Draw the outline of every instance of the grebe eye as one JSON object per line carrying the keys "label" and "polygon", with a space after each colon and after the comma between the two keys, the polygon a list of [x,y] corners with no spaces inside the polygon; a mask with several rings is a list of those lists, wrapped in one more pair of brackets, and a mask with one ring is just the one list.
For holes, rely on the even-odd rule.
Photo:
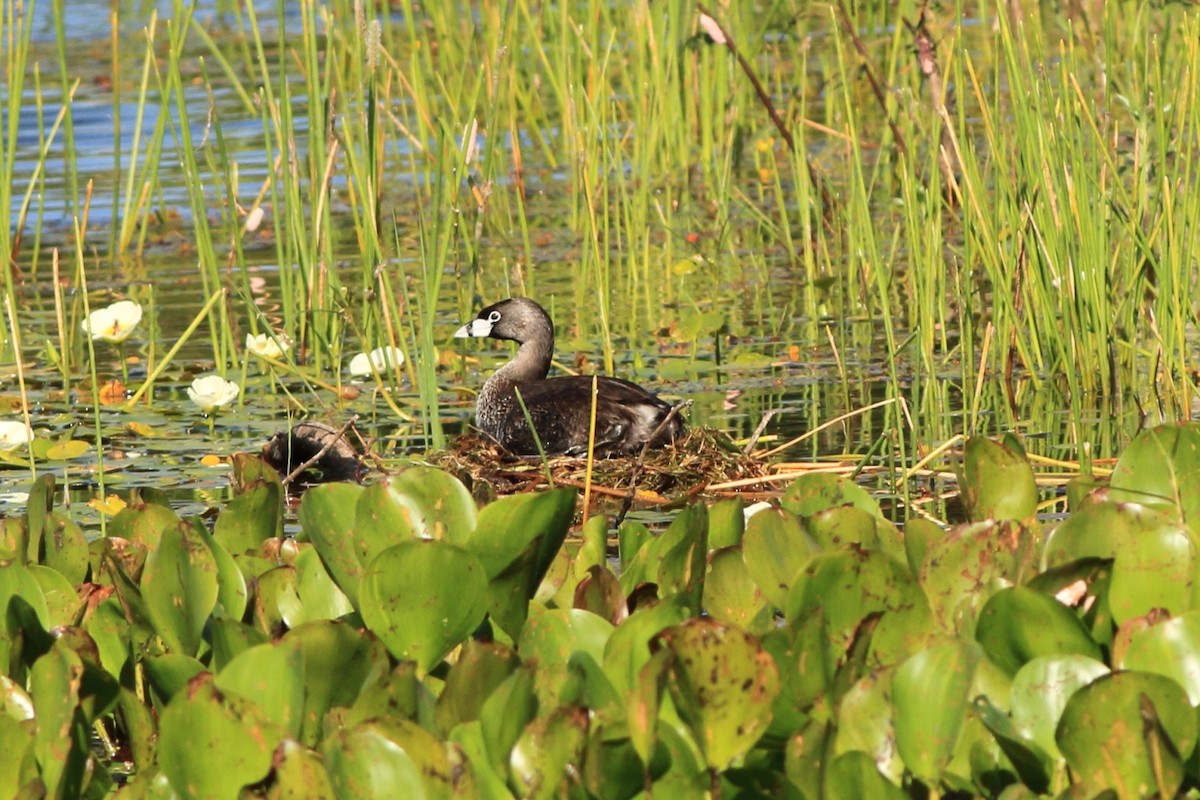
{"label": "grebe eye", "polygon": [[496,311],[492,311],[488,317],[488,322],[493,324],[499,321],[501,317],[500,313]]}

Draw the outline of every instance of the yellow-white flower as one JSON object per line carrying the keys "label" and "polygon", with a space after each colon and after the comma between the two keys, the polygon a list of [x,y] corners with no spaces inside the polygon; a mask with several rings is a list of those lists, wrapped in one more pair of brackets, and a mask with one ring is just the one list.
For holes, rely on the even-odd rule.
{"label": "yellow-white flower", "polygon": [[227,405],[238,397],[240,389],[237,383],[227,380],[219,375],[212,374],[195,378],[187,391],[189,398],[206,413],[220,406]]}
{"label": "yellow-white flower", "polygon": [[123,300],[92,312],[82,324],[82,329],[95,339],[112,343],[120,343],[126,340],[140,321],[143,314],[142,307],[134,301]]}
{"label": "yellow-white flower", "polygon": [[9,420],[0,420],[0,451],[10,451],[28,443],[32,437],[32,432],[24,422]]}
{"label": "yellow-white flower", "polygon": [[379,347],[369,353],[361,353],[353,357],[349,365],[350,375],[358,377],[370,375],[373,371],[378,372],[384,372],[395,366],[401,366],[404,362],[404,355],[397,347]]}
{"label": "yellow-white flower", "polygon": [[267,332],[255,335],[247,334],[246,339],[246,350],[256,356],[274,359],[280,359],[285,352],[291,347],[291,341],[284,333],[278,333],[273,336]]}

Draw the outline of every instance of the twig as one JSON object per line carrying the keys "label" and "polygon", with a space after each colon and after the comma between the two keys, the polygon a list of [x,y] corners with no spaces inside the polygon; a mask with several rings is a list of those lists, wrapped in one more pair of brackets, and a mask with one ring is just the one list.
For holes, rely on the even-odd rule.
{"label": "twig", "polygon": [[630,474],[630,485],[620,510],[613,522],[613,527],[619,527],[630,509],[637,492],[636,488],[638,479],[644,468],[644,461],[651,444],[682,410],[692,405],[691,399],[675,404],[647,439],[641,450]]}
{"label": "twig", "polygon": [[743,450],[743,454],[750,455],[754,447],[770,420],[776,415],[782,412],[784,409],[777,408],[770,409],[764,414]]}
{"label": "twig", "polygon": [[[754,71],[752,66],[723,27],[708,10],[704,3],[697,3],[697,8],[700,13],[700,26],[715,43],[725,46],[736,58],[742,70],[752,85],[760,102],[766,110],[775,126],[787,145],[790,152],[795,153],[797,149],[793,135]],[[825,214],[828,215],[833,207],[833,198],[824,182],[820,178],[810,160],[805,156],[807,171],[814,188],[820,193]]]}
{"label": "twig", "polygon": [[844,32],[849,36],[856,50],[863,60],[865,72],[881,110],[885,116],[897,147],[901,154],[907,158],[908,151],[905,139],[888,110],[883,85],[875,73],[874,68],[864,44],[854,28],[846,7],[844,0],[839,0],[837,7]]}

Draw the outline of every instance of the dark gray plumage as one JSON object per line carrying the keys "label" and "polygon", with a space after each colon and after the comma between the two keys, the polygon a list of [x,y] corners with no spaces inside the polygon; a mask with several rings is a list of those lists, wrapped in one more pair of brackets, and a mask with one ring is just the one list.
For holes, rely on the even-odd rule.
{"label": "dark gray plumage", "polygon": [[[513,298],[485,307],[474,319],[456,330],[455,337],[486,337],[515,341],[520,345],[515,357],[486,380],[477,397],[476,420],[478,427],[514,454],[536,454],[537,448],[515,395],[518,389],[546,452],[576,455],[586,454],[591,410],[592,377],[566,376],[547,379],[553,351],[554,325],[543,308],[528,298]],[[654,436],[672,407],[633,382],[600,376],[597,381],[595,452],[602,455],[628,454],[638,451],[649,439],[654,447],[673,443],[684,431],[684,423],[677,414]]]}

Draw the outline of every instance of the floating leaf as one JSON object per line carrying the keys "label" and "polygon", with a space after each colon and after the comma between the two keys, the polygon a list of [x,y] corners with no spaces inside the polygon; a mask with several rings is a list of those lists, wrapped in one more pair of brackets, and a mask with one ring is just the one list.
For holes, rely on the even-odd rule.
{"label": "floating leaf", "polygon": [[774,614],[770,604],[751,576],[744,561],[741,547],[732,547],[712,552],[709,557],[709,570],[704,582],[703,605],[709,616],[718,621],[735,625],[755,633],[765,633],[774,627]]}
{"label": "floating leaf", "polygon": [[559,489],[537,494],[514,495],[489,504],[480,512],[476,528],[465,538],[471,552],[482,563],[488,582],[487,609],[496,625],[514,639],[520,636],[530,601],[566,538],[575,507],[575,490]]}
{"label": "floating leaf", "polygon": [[563,696],[564,691],[573,677],[570,671],[564,668],[576,652],[584,652],[597,664],[602,662],[606,644],[613,630],[612,624],[593,613],[576,609],[552,609],[541,612],[529,620],[522,631],[517,650],[521,657],[537,664],[537,691],[539,702],[552,708],[570,699]]}
{"label": "floating leaf", "polygon": [[218,517],[213,530],[213,538],[218,542],[233,556],[256,550],[264,541],[281,535],[283,530],[283,488],[278,482],[259,481],[229,501]]}
{"label": "floating leaf", "polygon": [[763,593],[776,607],[785,608],[790,588],[812,556],[819,552],[818,546],[811,539],[793,512],[781,508],[764,510],[750,517],[743,538],[743,556],[749,573]]}
{"label": "floating leaf", "polygon": [[878,551],[852,549],[815,556],[796,579],[787,599],[785,614],[793,625],[821,610],[825,616],[830,649],[838,654],[845,652],[858,633],[860,625],[872,615],[881,615],[873,633],[870,649],[872,667],[893,665],[922,648],[930,633],[931,617],[926,596],[903,564]]}
{"label": "floating leaf", "polygon": [[273,643],[265,643],[243,651],[228,664],[215,679],[215,688],[223,692],[231,692],[252,702],[268,721],[290,738],[299,738],[302,726],[304,677],[304,662],[302,653],[294,648],[282,647]]}
{"label": "floating leaf", "polygon": [[304,537],[316,547],[330,575],[354,606],[358,607],[358,586],[363,570],[359,546],[347,546],[347,538],[353,543],[356,537],[355,524],[357,503],[365,491],[360,485],[346,483],[333,483],[314,487],[305,492],[298,514]]}
{"label": "floating leaf", "polygon": [[242,787],[263,780],[271,768],[272,754],[282,737],[282,732],[251,703],[237,695],[220,691],[215,686],[211,675],[204,673],[196,678],[167,707],[161,717],[158,756],[162,770],[179,793],[191,797],[237,797]]}
{"label": "floating leaf", "polygon": [[303,655],[304,671],[304,714],[301,741],[312,746],[322,737],[326,715],[332,708],[351,708],[365,686],[372,683],[388,673],[390,665],[386,649],[373,635],[341,622],[318,621],[304,624],[287,632],[282,641],[285,647],[298,649]]}
{"label": "floating leaf", "polygon": [[993,662],[1011,676],[1027,662],[1039,656],[1080,655],[1096,660],[1102,660],[1100,649],[1077,616],[1053,598],[1029,588],[1014,587],[997,592],[985,605],[980,614],[975,633],[976,639]]}
{"label": "floating leaf", "polygon": [[779,688],[779,676],[774,662],[758,640],[738,628],[702,618],[689,621],[659,633],[653,646],[670,651],[671,658],[665,667],[668,689],[680,716],[688,727],[711,769],[721,771],[746,754],[764,733],[771,719],[771,708]]}
{"label": "floating leaf", "polygon": [[142,578],[141,590],[147,611],[157,633],[171,650],[187,655],[195,654],[199,649],[203,627],[216,602],[218,593],[217,565],[207,544],[193,526],[185,522],[163,531],[158,547],[148,555]]}
{"label": "floating leaf", "polygon": [[443,690],[438,698],[435,717],[441,730],[448,731],[456,725],[479,718],[484,703],[494,690],[507,680],[520,664],[520,659],[514,651],[505,646],[495,643],[467,641],[450,671]]}
{"label": "floating leaf", "polygon": [[895,707],[896,746],[907,768],[922,781],[931,785],[939,783],[957,745],[959,733],[970,709],[968,694],[980,656],[978,648],[972,643],[952,642],[933,646],[914,655],[899,666],[893,682],[893,700]]}
{"label": "floating leaf", "polygon": [[513,781],[521,797],[532,798],[557,798],[567,796],[581,769],[589,725],[589,712],[583,708],[567,705],[535,719],[526,729],[513,747],[510,757],[510,769]]}
{"label": "floating leaf", "polygon": [[1120,668],[1159,674],[1172,679],[1188,693],[1189,701],[1194,705],[1200,704],[1200,611],[1190,611],[1179,616],[1135,632],[1120,664]]}
{"label": "floating leaf", "polygon": [[[322,743],[321,751],[325,759],[327,773],[337,797],[420,798],[431,796],[421,772],[420,754],[410,755],[394,730],[403,723],[395,721],[376,721],[337,731]],[[443,779],[448,783],[448,766],[443,773],[434,772],[428,776],[431,781]]]}
{"label": "floating leaf", "polygon": [[1175,797],[1184,775],[1183,759],[1190,755],[1197,742],[1197,718],[1183,690],[1167,677],[1139,672],[1122,672],[1102,676],[1074,693],[1067,702],[1057,732],[1058,744],[1081,788],[1092,793],[1111,787],[1123,787],[1124,796]]}
{"label": "floating leaf", "polygon": [[1110,479],[1111,499],[1118,502],[1132,502],[1153,506],[1196,528],[1200,517],[1200,493],[1194,488],[1200,485],[1200,423],[1187,423],[1162,426],[1140,433],[1121,455]]}
{"label": "floating leaf", "polygon": [[981,437],[971,437],[966,444],[959,476],[963,503],[972,522],[987,519],[1010,519],[1023,520],[1032,519],[1036,511],[1038,497],[1036,484],[1032,470],[1024,454],[1006,445]]}
{"label": "floating leaf", "polygon": [[361,582],[361,614],[368,628],[381,639],[395,657],[415,660],[423,671],[428,671],[479,626],[486,612],[485,597],[488,588],[484,570],[478,559],[458,546],[435,540],[410,540],[384,550],[370,562]]}
{"label": "floating leaf", "polygon": [[1057,759],[1061,757],[1055,735],[1060,718],[1070,696],[1077,690],[1109,672],[1108,666],[1091,658],[1077,655],[1041,656],[1028,661],[1014,676],[1011,688],[1011,712],[1013,723],[1022,736],[1036,743],[1044,752]]}
{"label": "floating leaf", "polygon": [[1022,581],[1035,567],[1040,534],[1016,521],[989,520],[954,527],[929,546],[919,578],[937,623],[943,633],[964,635],[972,639],[979,610],[994,592]]}
{"label": "floating leaf", "polygon": [[857,751],[843,753],[834,758],[830,765],[826,779],[827,796],[831,800],[862,800],[867,797],[876,800],[903,800],[909,796],[896,785],[881,774],[874,760],[865,752]]}

